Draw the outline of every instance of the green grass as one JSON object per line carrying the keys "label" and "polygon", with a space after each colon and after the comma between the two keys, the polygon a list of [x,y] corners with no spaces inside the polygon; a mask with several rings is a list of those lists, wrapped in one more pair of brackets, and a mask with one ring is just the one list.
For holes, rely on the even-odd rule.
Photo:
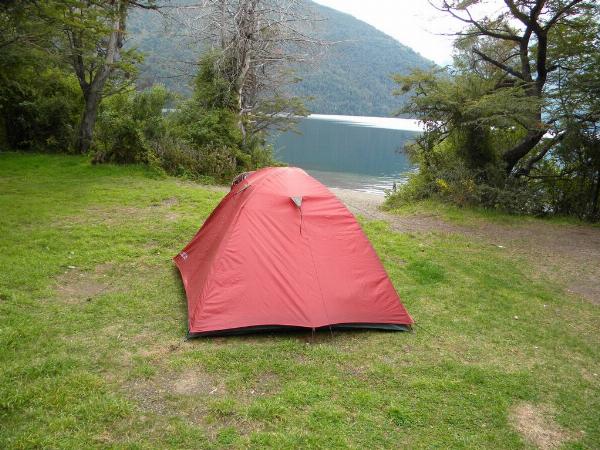
{"label": "green grass", "polygon": [[509,259],[500,249],[458,236],[392,233],[384,222],[362,223],[406,305],[419,324],[414,333],[358,332],[275,334],[182,341],[186,330],[185,298],[179,277],[170,259],[191,238],[223,194],[170,178],[159,178],[139,167],[92,166],[81,157],[0,154],[0,448],[78,448],[101,447],[134,448],[518,448],[530,446],[511,424],[511,411],[524,402],[549,412],[546,418],[564,431],[567,448],[600,448],[600,307],[566,293],[555,282],[533,278],[525,262]]}
{"label": "green grass", "polygon": [[540,223],[560,225],[582,225],[594,227],[600,227],[598,223],[591,224],[573,217],[565,216],[551,216],[540,218],[536,218],[528,215],[508,214],[498,210],[482,208],[483,207],[462,207],[442,202],[438,200],[431,199],[408,204],[397,205],[396,203],[388,201],[384,205],[385,209],[394,213],[402,215],[407,215],[422,214],[438,216],[453,223],[461,224],[471,224],[484,221],[499,224],[514,225],[518,225],[534,223]]}

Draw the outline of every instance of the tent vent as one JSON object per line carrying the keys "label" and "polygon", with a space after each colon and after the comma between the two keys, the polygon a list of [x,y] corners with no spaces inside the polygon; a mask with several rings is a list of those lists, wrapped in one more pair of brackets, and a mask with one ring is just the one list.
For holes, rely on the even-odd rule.
{"label": "tent vent", "polygon": [[236,192],[235,191],[234,196],[236,196],[241,193],[243,192],[252,186],[251,184],[245,183],[247,184]]}
{"label": "tent vent", "polygon": [[295,204],[298,208],[301,208],[303,198],[301,197],[303,196],[292,196],[291,199]]}

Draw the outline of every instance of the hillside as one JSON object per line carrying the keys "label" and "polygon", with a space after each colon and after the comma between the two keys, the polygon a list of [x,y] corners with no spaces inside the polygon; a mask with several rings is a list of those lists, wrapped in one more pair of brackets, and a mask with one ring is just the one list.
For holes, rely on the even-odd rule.
{"label": "hillside", "polygon": [[349,15],[314,3],[317,14],[326,20],[318,31],[319,38],[331,42],[339,42],[331,47],[319,62],[299,74],[303,81],[294,86],[294,94],[302,96],[314,96],[315,100],[308,105],[314,113],[377,116],[389,116],[399,109],[402,100],[391,95],[395,86],[389,75],[396,73],[407,74],[414,68],[430,67],[433,63],[379,30]]}
{"label": "hillside", "polygon": [[[394,73],[406,74],[413,68],[430,67],[433,63],[384,33],[350,15],[307,1],[318,18],[323,19],[314,32],[320,40],[337,43],[327,48],[318,60],[297,73],[303,80],[290,88],[290,92],[296,95],[315,98],[307,104],[312,113],[376,116],[388,116],[400,108],[402,100],[391,95],[394,85],[389,76]],[[136,47],[145,54],[145,60],[141,67],[140,80],[142,88],[158,81],[175,90],[184,94],[189,94],[189,83],[190,63],[197,58],[198,50],[193,50],[172,31],[178,26],[166,26],[164,20],[156,13],[142,10],[134,12],[129,20],[129,45]]]}

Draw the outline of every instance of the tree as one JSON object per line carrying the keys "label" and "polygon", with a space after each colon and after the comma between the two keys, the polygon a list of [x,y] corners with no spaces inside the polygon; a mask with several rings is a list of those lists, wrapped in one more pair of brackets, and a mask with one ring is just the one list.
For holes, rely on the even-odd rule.
{"label": "tree", "polygon": [[202,29],[197,32],[197,37],[203,42],[208,42],[218,56],[214,61],[218,78],[225,81],[235,100],[232,106],[239,118],[238,124],[245,143],[249,134],[261,133],[269,126],[285,127],[292,117],[307,114],[299,99],[287,97],[283,92],[283,86],[296,81],[291,67],[309,61],[312,49],[321,43],[306,33],[313,18],[306,11],[306,4],[298,0],[205,0],[203,4],[203,16],[198,21]]}
{"label": "tree", "polygon": [[554,212],[592,218],[598,216],[598,200],[600,123],[599,104],[600,80],[598,73],[600,58],[600,5],[591,1],[533,0],[505,0],[505,6],[492,17],[476,18],[473,9],[480,1],[470,0],[457,3],[445,3],[439,8],[466,24],[455,43],[454,65],[434,72],[415,72],[409,76],[395,78],[401,86],[400,93],[413,92],[403,112],[422,119],[427,129],[410,150],[420,164],[423,186],[432,193],[451,179],[464,188],[466,179],[474,188],[470,201],[492,206],[510,203],[510,209],[528,212]]}
{"label": "tree", "polygon": [[55,45],[62,33],[62,15],[65,1],[55,1],[36,2],[21,0],[8,0],[0,4],[0,144],[13,149],[45,151],[67,151],[72,144],[73,130],[80,112],[81,100],[76,80],[56,56]]}
{"label": "tree", "polygon": [[481,1],[477,0],[459,1],[445,2],[439,8],[467,25],[466,29],[458,34],[458,46],[464,49],[470,45],[471,59],[474,65],[484,65],[496,70],[501,76],[501,81],[508,85],[519,87],[536,107],[524,125],[526,132],[524,136],[510,148],[506,149],[502,155],[507,173],[511,173],[517,164],[535,148],[554,124],[543,115],[548,97],[547,83],[550,75],[560,67],[558,63],[561,56],[552,52],[553,44],[552,40],[558,36],[554,30],[568,28],[595,8],[593,2],[582,0],[505,0],[505,7],[491,18],[476,19],[469,9]]}
{"label": "tree", "polygon": [[130,51],[124,55],[122,51],[126,29],[127,11],[132,7],[151,9],[155,8],[154,3],[131,0],[71,0],[64,3],[64,31],[66,38],[66,46],[61,49],[77,77],[83,94],[84,107],[77,137],[76,147],[79,152],[86,153],[91,146],[98,108],[108,81],[120,71],[126,81],[132,70],[130,63],[135,59]]}

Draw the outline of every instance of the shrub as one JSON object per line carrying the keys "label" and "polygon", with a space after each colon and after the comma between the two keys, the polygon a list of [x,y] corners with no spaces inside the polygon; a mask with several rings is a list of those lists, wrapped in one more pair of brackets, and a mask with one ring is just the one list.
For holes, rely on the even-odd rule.
{"label": "shrub", "polygon": [[24,69],[17,74],[13,74],[10,78],[0,73],[0,111],[3,127],[2,137],[5,145],[11,148],[28,151],[55,152],[67,152],[71,147],[83,104],[80,88],[75,78],[58,69],[50,68],[38,73],[31,69]]}
{"label": "shrub", "polygon": [[110,162],[123,164],[128,163],[147,163],[153,142],[164,136],[166,129],[162,111],[169,97],[167,90],[161,86],[155,86],[151,89],[141,92],[126,92],[109,97],[102,103],[96,124],[93,161],[97,163]]}
{"label": "shrub", "polygon": [[162,112],[170,97],[164,88],[158,87],[139,93],[131,91],[107,98],[103,103],[97,120],[94,147],[95,151],[94,162],[135,163],[145,163],[168,174],[204,181],[228,182],[239,173],[274,164],[271,148],[266,145],[263,133],[250,133],[246,136],[242,133],[237,112],[237,97],[228,84],[219,79],[214,67],[214,56],[210,53],[201,60],[199,73],[196,78],[193,98],[179,104],[175,111],[165,116]]}
{"label": "shrub", "polygon": [[385,205],[389,208],[394,208],[413,202],[431,198],[461,206],[481,206],[485,208],[497,209],[512,213],[542,215],[551,211],[553,203],[549,192],[542,183],[532,183],[525,180],[505,177],[500,163],[493,159],[482,168],[476,168],[462,156],[466,153],[460,149],[459,140],[449,139],[437,145],[427,152],[420,147],[413,146],[408,149],[410,157],[418,166],[418,170],[410,175],[406,184],[400,186],[398,191],[389,195]]}

